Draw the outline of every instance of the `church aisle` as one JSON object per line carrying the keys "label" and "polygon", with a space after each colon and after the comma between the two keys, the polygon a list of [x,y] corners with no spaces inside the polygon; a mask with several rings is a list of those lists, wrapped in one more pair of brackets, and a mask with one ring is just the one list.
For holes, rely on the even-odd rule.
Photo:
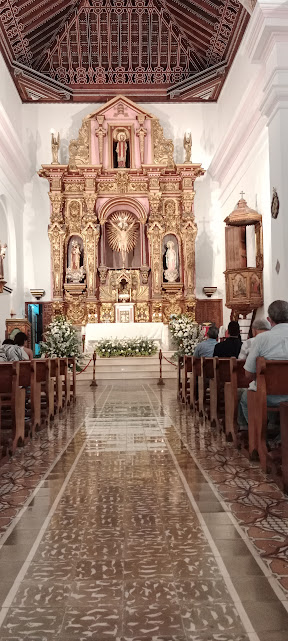
{"label": "church aisle", "polygon": [[[207,435],[175,401],[175,383],[171,382],[162,390],[152,385],[129,381],[129,390],[126,382],[101,386],[95,391],[87,388],[68,418],[60,419],[56,438],[51,450],[47,441],[48,460],[54,450],[57,457],[55,465],[36,489],[31,505],[18,515],[13,528],[7,530],[0,553],[1,597],[0,640],[63,641],[81,640],[164,641],[287,641],[288,617],[284,593],[281,603],[246,544],[242,538],[226,505],[214,492],[211,483],[192,457],[197,449],[205,468],[212,459],[219,467],[220,445],[207,442]],[[65,451],[61,424],[69,443]]]}

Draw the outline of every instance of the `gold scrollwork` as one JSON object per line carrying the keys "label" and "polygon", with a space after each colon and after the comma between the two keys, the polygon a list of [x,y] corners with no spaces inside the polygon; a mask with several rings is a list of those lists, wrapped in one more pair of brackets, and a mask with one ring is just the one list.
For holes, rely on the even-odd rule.
{"label": "gold scrollwork", "polygon": [[143,322],[149,322],[149,304],[147,303],[137,303],[135,311],[135,320],[140,323]]}
{"label": "gold scrollwork", "polygon": [[152,119],[152,128],[154,144],[154,164],[164,165],[168,167],[174,167],[174,146],[172,140],[164,138],[163,129],[160,124],[158,119]]}
{"label": "gold scrollwork", "polygon": [[114,304],[112,303],[101,303],[100,308],[100,322],[105,323],[113,323],[114,321],[115,314],[114,313]]}
{"label": "gold scrollwork", "polygon": [[162,322],[162,302],[152,302],[151,313],[152,311],[152,322]]}

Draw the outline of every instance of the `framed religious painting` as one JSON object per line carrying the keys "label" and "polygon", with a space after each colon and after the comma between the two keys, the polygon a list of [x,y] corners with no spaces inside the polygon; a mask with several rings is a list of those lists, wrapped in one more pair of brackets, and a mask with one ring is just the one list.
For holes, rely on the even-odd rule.
{"label": "framed religious painting", "polygon": [[271,205],[271,212],[272,218],[277,219],[279,212],[280,204],[278,194],[276,189],[274,187],[273,189],[273,193]]}

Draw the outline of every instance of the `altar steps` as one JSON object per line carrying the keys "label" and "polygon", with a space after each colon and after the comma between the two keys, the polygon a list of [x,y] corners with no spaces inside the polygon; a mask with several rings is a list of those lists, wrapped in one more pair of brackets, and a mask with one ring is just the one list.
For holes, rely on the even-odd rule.
{"label": "altar steps", "polygon": [[[101,358],[97,356],[96,365],[96,380],[145,379],[159,379],[159,354],[149,357],[127,357]],[[163,357],[162,364],[162,375],[164,379],[176,379],[177,375],[177,370],[175,366],[170,364]],[[80,382],[92,380],[93,370],[93,365],[92,361],[85,371],[77,376],[77,380]],[[163,352],[163,354],[166,358],[171,361],[173,351]]]}

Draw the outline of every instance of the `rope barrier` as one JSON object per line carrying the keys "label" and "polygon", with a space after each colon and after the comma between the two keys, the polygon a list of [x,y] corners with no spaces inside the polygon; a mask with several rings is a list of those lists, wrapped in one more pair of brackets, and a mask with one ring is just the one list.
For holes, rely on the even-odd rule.
{"label": "rope barrier", "polygon": [[170,364],[177,368],[177,365],[168,359],[163,355],[161,356]]}
{"label": "rope barrier", "polygon": [[88,367],[90,364],[92,360],[92,357],[87,364],[80,372],[76,372],[76,375],[82,374]]}

